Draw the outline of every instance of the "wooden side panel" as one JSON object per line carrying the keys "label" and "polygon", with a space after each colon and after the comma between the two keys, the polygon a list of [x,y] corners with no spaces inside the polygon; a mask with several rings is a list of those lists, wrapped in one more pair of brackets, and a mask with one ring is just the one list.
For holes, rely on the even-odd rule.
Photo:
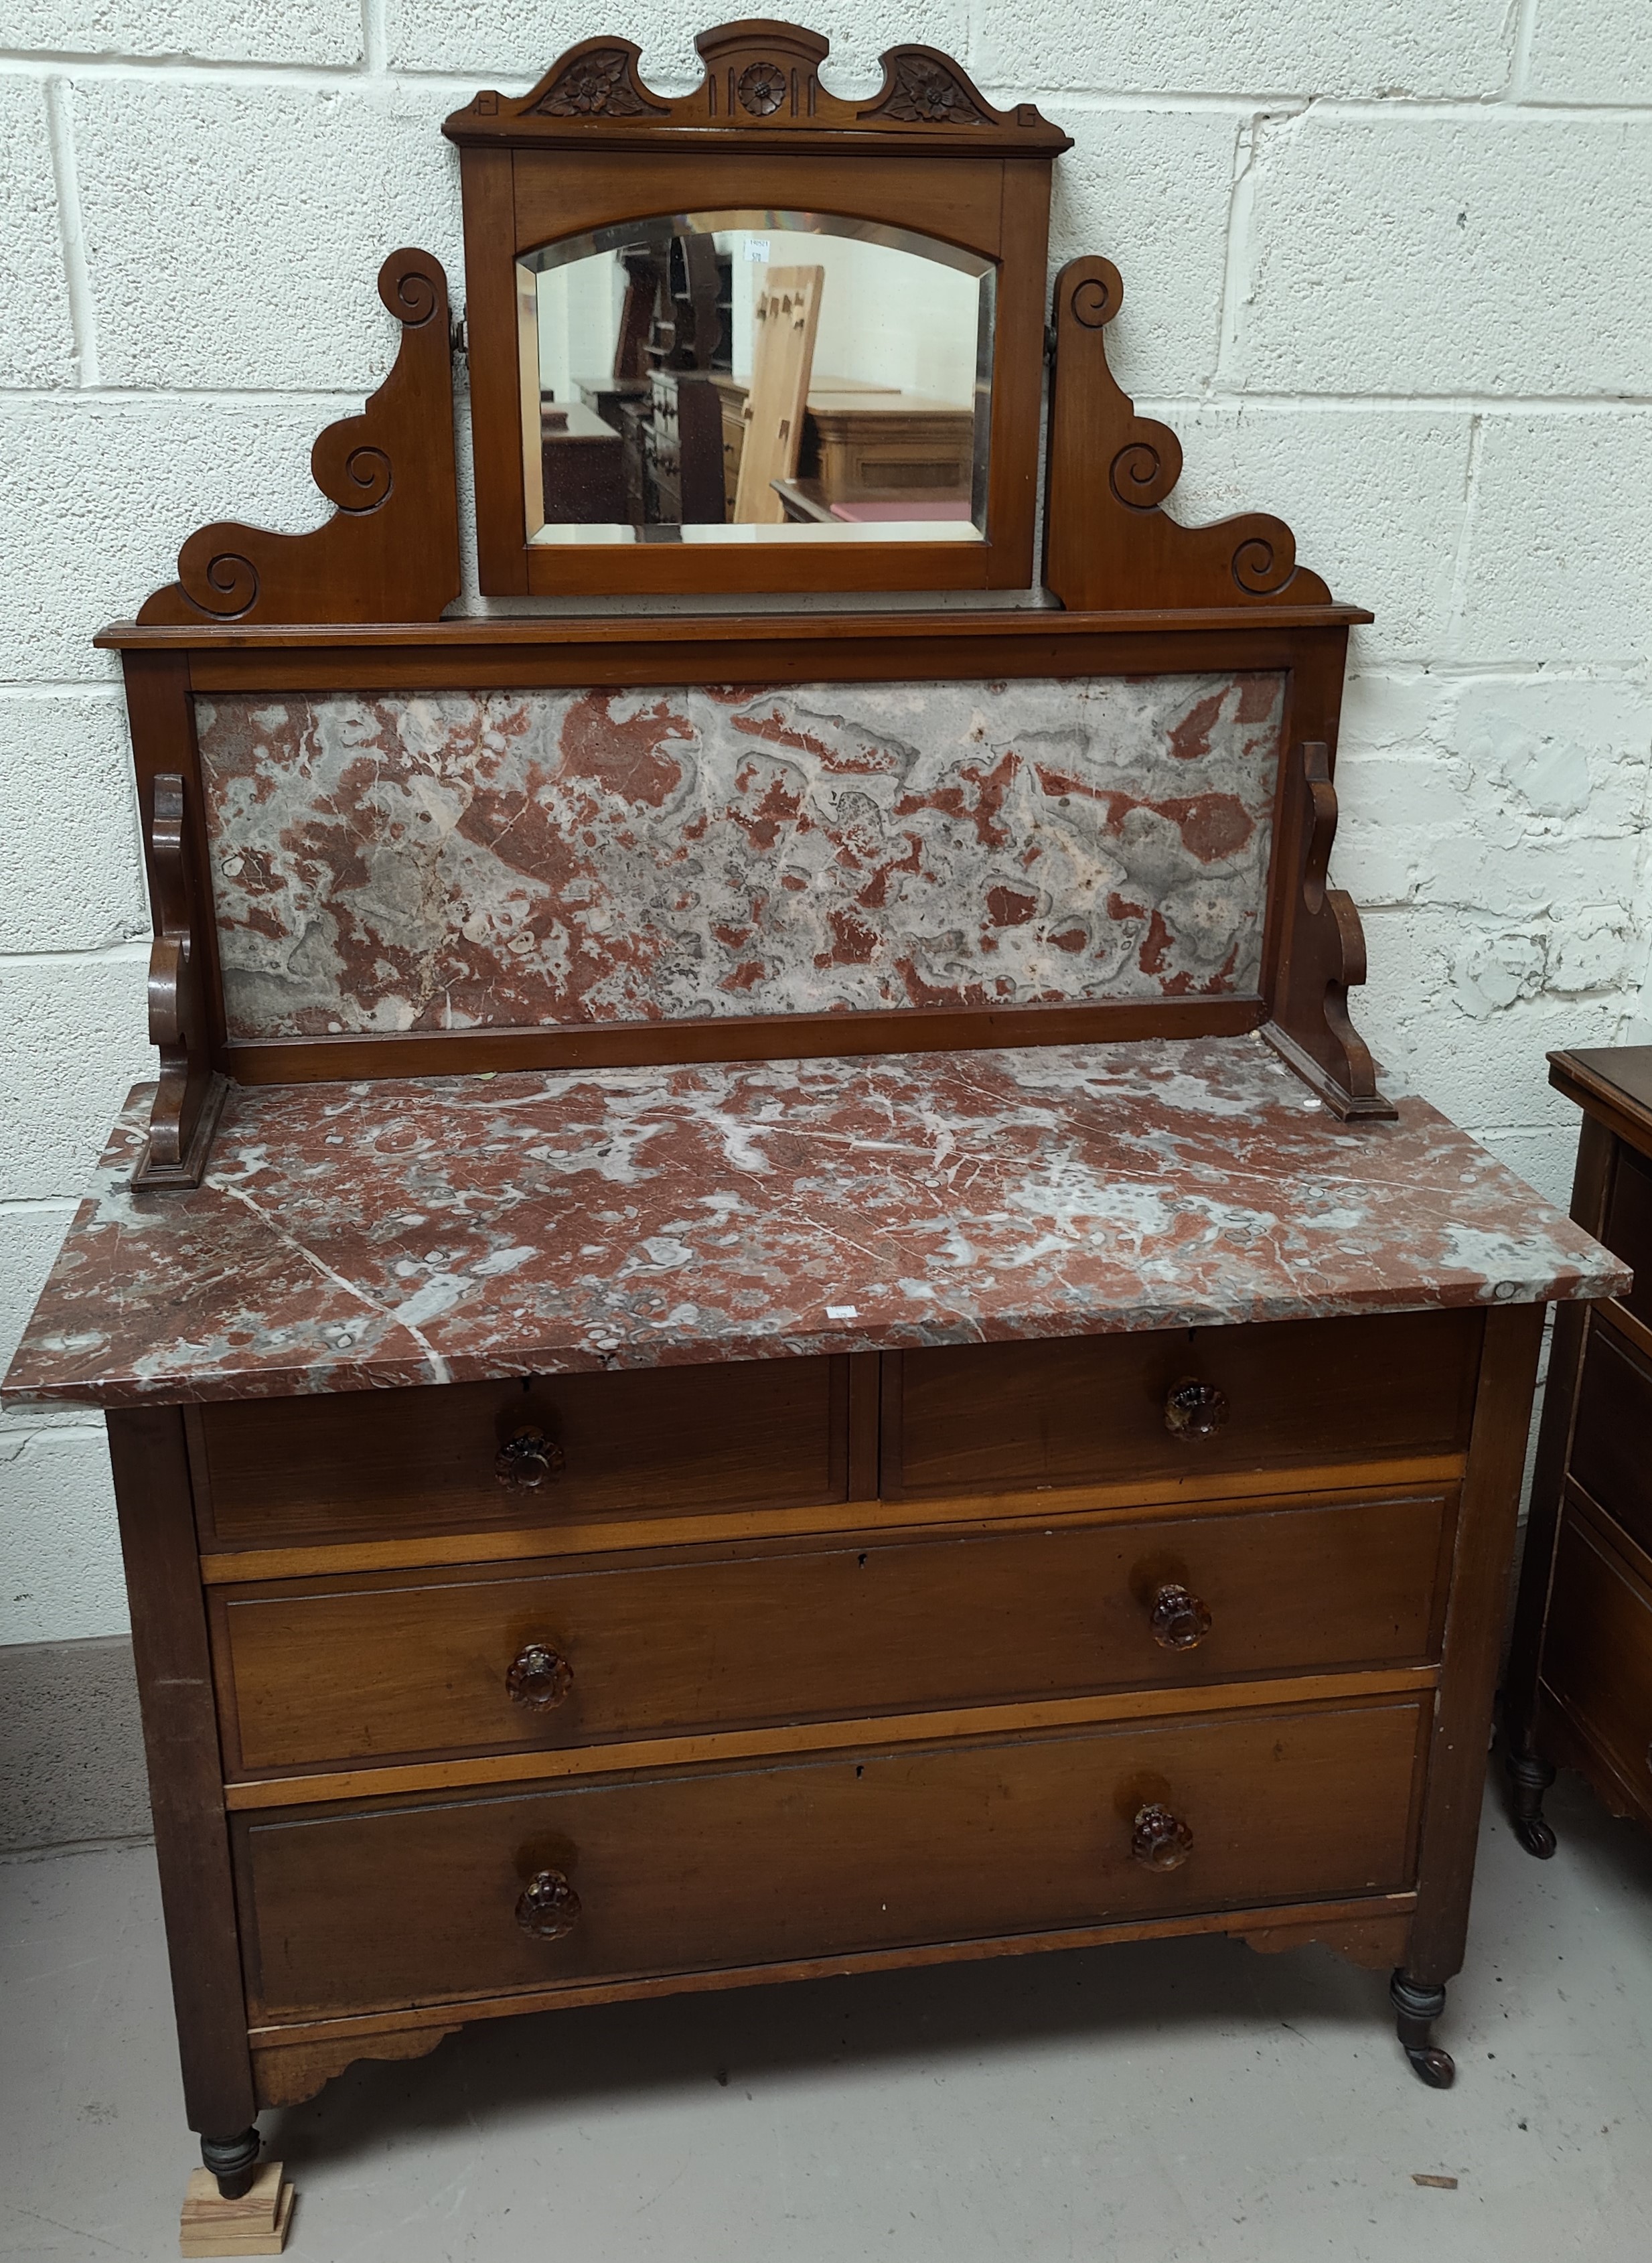
{"label": "wooden side panel", "polygon": [[1498,1659],[1505,1618],[1509,1574],[1543,1317],[1541,1305],[1496,1307],[1488,1312],[1468,1459],[1461,1498],[1446,1630],[1443,1673],[1436,1700],[1418,1883],[1418,1904],[1405,1969],[1414,1982],[1442,1984],[1461,1969]]}
{"label": "wooden side panel", "polygon": [[1542,1667],[1545,1696],[1562,1709],[1583,1742],[1605,1762],[1607,1771],[1631,1797],[1641,1819],[1652,1824],[1652,1593],[1582,1517],[1569,1513],[1564,1520],[1555,1562],[1552,1602]]}
{"label": "wooden side panel", "polygon": [[[1419,1708],[1403,1702],[986,1745],[951,1746],[506,1797],[256,1820],[238,1826],[238,1862],[249,1930],[251,1989],[264,2021],[446,2002],[555,1983],[788,1960],[1403,1886],[1408,1875]],[[526,1929],[517,1910],[534,1891],[562,1929],[552,1938]]]}
{"label": "wooden side panel", "polygon": [[[1547,1615],[1567,1464],[1571,1448],[1579,1373],[1591,1319],[1588,1306],[1570,1302],[1556,1306],[1510,1654],[1504,1683],[1504,1724],[1514,1750],[1526,1753],[1533,1747],[1544,1623]],[[1615,1142],[1610,1131],[1587,1115],[1582,1123],[1569,1215],[1588,1232],[1598,1233],[1608,1198]]]}
{"label": "wooden side panel", "polygon": [[204,1599],[200,1585],[181,1417],[176,1408],[111,1412],[108,1430],[128,1590],[186,2108],[192,2129],[221,2138],[237,2136],[252,2121],[255,2108]]}
{"label": "wooden side panel", "polygon": [[1652,1363],[1609,1327],[1592,1317],[1587,1331],[1577,1387],[1576,1421],[1569,1459],[1570,1473],[1593,1500],[1643,1548],[1652,1549],[1652,1464],[1647,1449],[1652,1438]]}

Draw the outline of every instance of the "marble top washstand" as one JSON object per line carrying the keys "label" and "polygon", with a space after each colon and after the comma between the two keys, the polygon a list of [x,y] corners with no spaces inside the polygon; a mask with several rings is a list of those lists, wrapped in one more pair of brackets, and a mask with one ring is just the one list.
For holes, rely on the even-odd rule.
{"label": "marble top washstand", "polygon": [[5,1380],[10,1400],[74,1399],[109,1406],[391,1387],[506,1375],[1127,1331],[1461,1305],[1600,1298],[1626,1289],[1626,1269],[1428,1104],[1406,1097],[1396,1123],[1339,1125],[1255,1036],[1207,1040],[233,1089],[206,1179],[197,1192],[133,1195],[126,1182],[144,1134],[141,1088],[119,1123]]}

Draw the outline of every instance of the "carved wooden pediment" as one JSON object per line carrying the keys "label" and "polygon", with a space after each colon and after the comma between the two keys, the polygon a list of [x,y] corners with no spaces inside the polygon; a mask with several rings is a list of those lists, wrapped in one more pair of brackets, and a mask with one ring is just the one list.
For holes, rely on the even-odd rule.
{"label": "carved wooden pediment", "polygon": [[654,93],[639,76],[640,49],[630,41],[603,35],[569,48],[526,96],[517,99],[486,90],[444,124],[448,138],[464,146],[669,145],[691,140],[703,146],[707,128],[734,132],[774,149],[866,147],[869,140],[941,153],[1050,157],[1071,146],[1070,138],[1028,104],[1004,112],[989,105],[958,63],[940,50],[917,45],[893,47],[883,54],[884,84],[864,99],[840,98],[820,85],[819,69],[829,53],[828,40],[799,25],[756,18],[702,32],[695,42],[706,68],[703,82],[692,94],[669,98]]}

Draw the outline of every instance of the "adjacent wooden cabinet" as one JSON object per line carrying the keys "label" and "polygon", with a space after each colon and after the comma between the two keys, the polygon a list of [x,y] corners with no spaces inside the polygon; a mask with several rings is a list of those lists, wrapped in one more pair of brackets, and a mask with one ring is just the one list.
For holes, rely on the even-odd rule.
{"label": "adjacent wooden cabinet", "polygon": [[1562,1052],[1551,1056],[1552,1083],[1583,1110],[1571,1215],[1634,1269],[1635,1286],[1625,1295],[1557,1314],[1504,1703],[1517,1832],[1529,1853],[1547,1858],[1556,1843],[1540,1805],[1558,1761],[1578,1768],[1613,1812],[1652,1826],[1652,1047]]}

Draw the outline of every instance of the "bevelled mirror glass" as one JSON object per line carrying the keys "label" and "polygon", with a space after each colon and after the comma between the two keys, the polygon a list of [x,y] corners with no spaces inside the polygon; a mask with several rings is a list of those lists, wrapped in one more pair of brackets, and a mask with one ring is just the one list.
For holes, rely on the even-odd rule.
{"label": "bevelled mirror glass", "polygon": [[527,538],[530,545],[975,543],[985,540],[995,293],[993,263],[953,245],[888,225],[825,213],[774,209],[666,213],[557,242],[517,257],[516,277]]}

